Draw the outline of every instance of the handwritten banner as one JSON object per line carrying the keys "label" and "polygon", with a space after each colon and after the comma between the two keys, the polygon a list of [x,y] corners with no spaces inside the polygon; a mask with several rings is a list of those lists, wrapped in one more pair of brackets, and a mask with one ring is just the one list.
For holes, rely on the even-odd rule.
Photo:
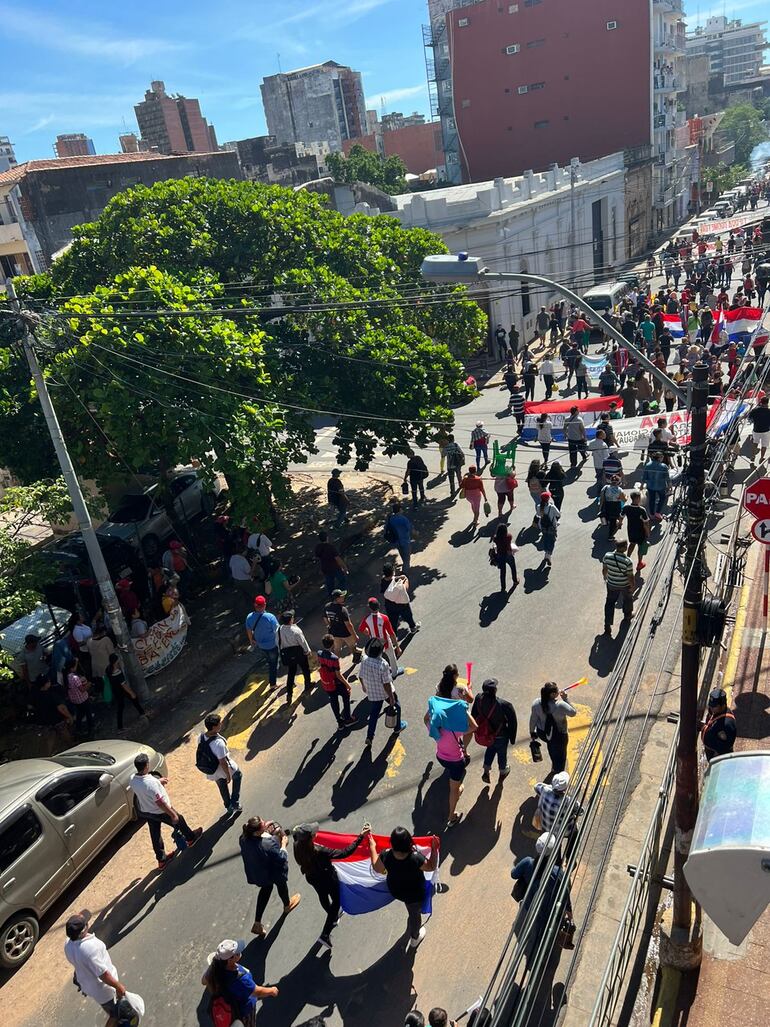
{"label": "handwritten banner", "polygon": [[184,647],[190,619],[183,606],[179,604],[168,617],[154,624],[143,638],[134,639],[134,646],[140,663],[146,677],[155,675],[171,663],[177,657]]}

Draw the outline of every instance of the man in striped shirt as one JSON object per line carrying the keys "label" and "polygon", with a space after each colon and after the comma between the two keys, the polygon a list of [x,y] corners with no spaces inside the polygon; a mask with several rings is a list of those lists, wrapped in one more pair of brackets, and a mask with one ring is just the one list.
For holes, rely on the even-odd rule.
{"label": "man in striped shirt", "polygon": [[368,646],[366,655],[359,666],[359,679],[369,701],[370,709],[365,747],[371,747],[383,703],[387,700],[389,704],[395,707],[397,726],[393,731],[397,733],[407,728],[407,722],[401,719],[401,709],[392,686],[392,677],[388,664],[382,657],[383,646],[381,639],[372,639]]}
{"label": "man in striped shirt", "polygon": [[633,614],[635,581],[632,561],[627,554],[628,544],[626,540],[616,540],[614,551],[607,553],[602,560],[602,572],[607,591],[604,612],[604,634],[611,634],[615,608],[618,597],[622,598],[623,624],[629,624]]}
{"label": "man in striped shirt", "polygon": [[378,599],[373,597],[368,600],[370,613],[362,619],[358,629],[361,634],[365,634],[371,639],[380,639],[383,643],[385,657],[388,661],[393,677],[398,677],[404,670],[398,666],[397,657],[401,655],[401,651],[395,631],[388,616],[380,612]]}
{"label": "man in striped shirt", "polygon": [[517,384],[511,391],[510,402],[510,407],[516,420],[519,436],[523,432],[525,423],[525,398],[521,386]]}

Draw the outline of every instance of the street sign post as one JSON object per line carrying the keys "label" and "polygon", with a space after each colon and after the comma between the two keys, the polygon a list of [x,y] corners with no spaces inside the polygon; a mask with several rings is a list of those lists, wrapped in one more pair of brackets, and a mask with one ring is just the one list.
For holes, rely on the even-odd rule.
{"label": "street sign post", "polygon": [[770,518],[762,518],[764,519],[754,521],[751,528],[752,535],[757,541],[770,547]]}
{"label": "street sign post", "polygon": [[744,492],[743,505],[755,519],[760,521],[766,518],[770,518],[770,478],[765,477],[759,479],[747,486]]}

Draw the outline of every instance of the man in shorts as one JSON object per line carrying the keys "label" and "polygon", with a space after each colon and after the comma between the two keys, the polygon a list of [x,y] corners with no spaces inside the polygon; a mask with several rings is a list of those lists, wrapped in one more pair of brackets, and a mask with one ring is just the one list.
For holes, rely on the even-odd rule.
{"label": "man in shorts", "polygon": [[650,530],[650,520],[647,511],[641,504],[642,495],[640,491],[634,489],[630,494],[630,503],[624,506],[621,515],[621,520],[625,520],[628,534],[628,557],[632,555],[634,548],[638,546],[638,559],[635,571],[640,572],[646,565],[643,559],[648,550],[648,538]]}
{"label": "man in shorts", "polygon": [[[752,439],[759,452],[760,462],[765,463],[767,450],[770,443],[770,409],[767,396],[763,396],[755,407],[747,413],[747,419],[751,421],[753,430]],[[751,467],[755,465],[756,452],[751,461]]]}
{"label": "man in shorts", "polygon": [[348,610],[344,604],[348,592],[339,588],[332,591],[331,600],[324,609],[324,615],[328,629],[334,640],[334,652],[340,657],[346,645],[354,655],[354,663],[361,656],[357,646],[358,638]]}

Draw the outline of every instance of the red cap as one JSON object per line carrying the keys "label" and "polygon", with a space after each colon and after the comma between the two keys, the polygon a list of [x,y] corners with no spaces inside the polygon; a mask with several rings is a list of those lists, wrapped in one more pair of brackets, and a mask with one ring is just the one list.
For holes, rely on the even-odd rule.
{"label": "red cap", "polygon": [[120,578],[116,583],[116,587],[120,589],[125,589],[130,587],[132,583],[130,578]]}
{"label": "red cap", "polygon": [[541,499],[545,499],[547,500],[552,498],[552,496],[551,492],[545,490],[541,492]]}
{"label": "red cap", "polygon": [[178,549],[183,548],[182,543],[177,540],[171,540],[169,543],[169,549]]}
{"label": "red cap", "polygon": [[266,598],[261,595],[257,595],[254,600],[254,605],[257,606],[262,606],[262,607],[266,606]]}
{"label": "red cap", "polygon": [[379,599],[376,597],[371,597],[368,599],[368,603],[370,604],[374,603],[379,604]]}

